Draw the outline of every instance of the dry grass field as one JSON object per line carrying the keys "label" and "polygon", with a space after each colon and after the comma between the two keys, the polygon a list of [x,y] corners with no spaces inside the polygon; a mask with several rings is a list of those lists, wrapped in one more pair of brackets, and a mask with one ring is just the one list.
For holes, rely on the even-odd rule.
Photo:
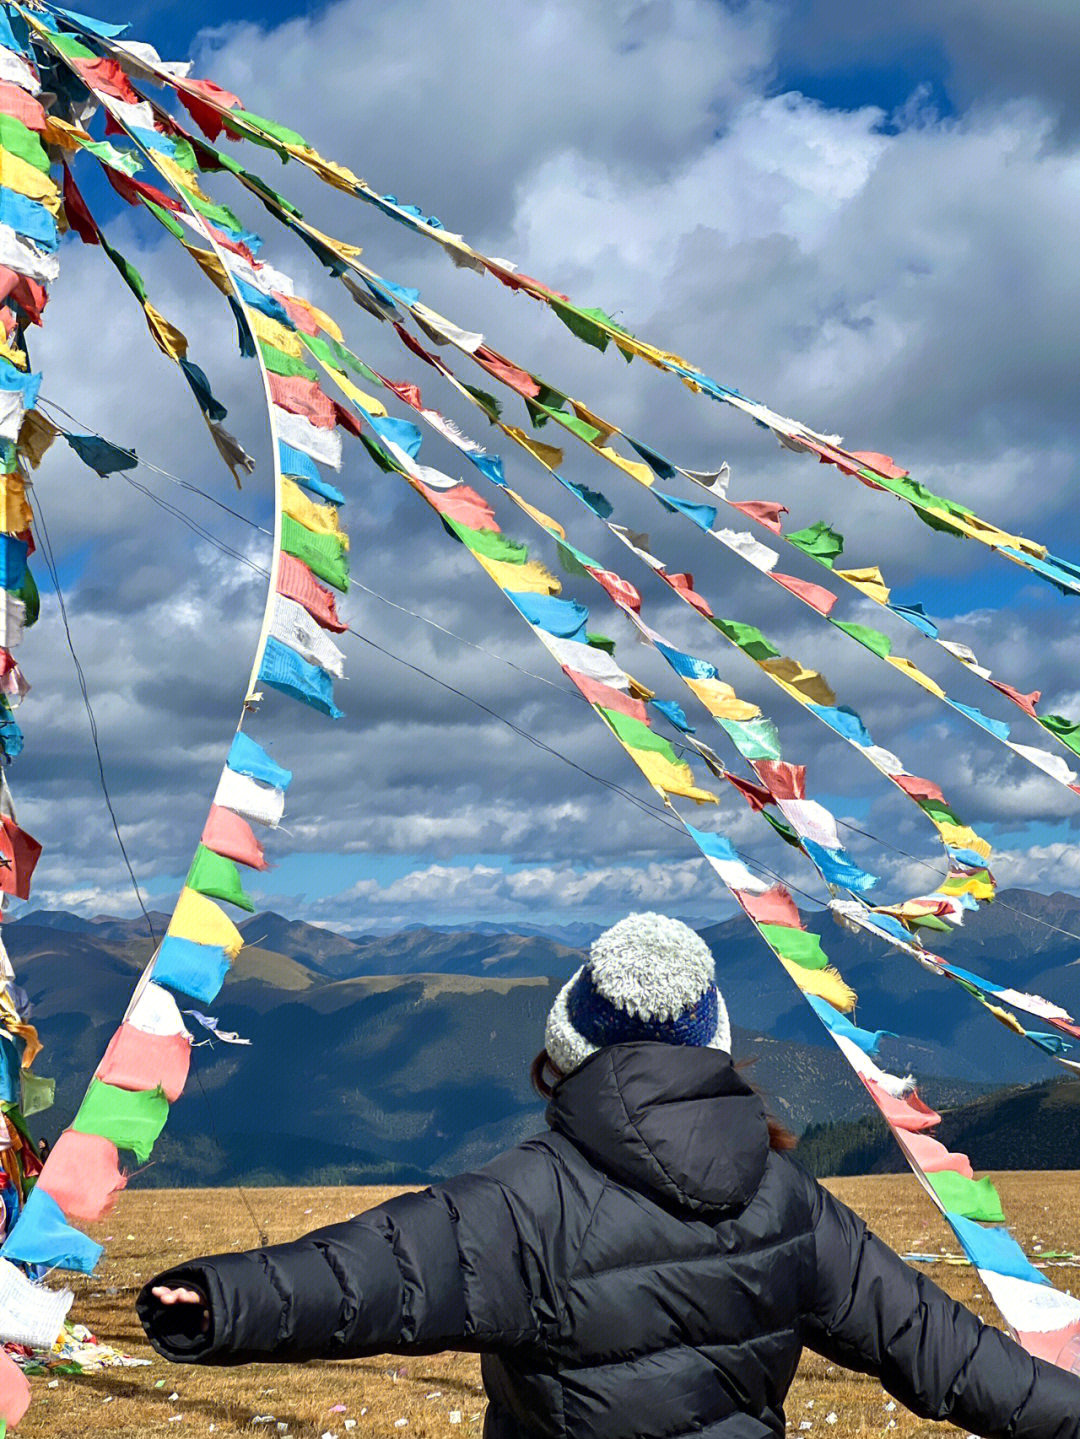
{"label": "dry grass field", "polygon": [[[288,1436],[300,1439],[350,1435],[421,1439],[467,1439],[480,1433],[484,1406],[477,1359],[447,1354],[421,1359],[386,1358],[288,1368],[264,1366],[227,1370],[174,1367],[155,1357],[144,1342],[133,1311],[133,1295],[148,1276],[185,1257],[256,1243],[251,1222],[237,1193],[231,1189],[130,1192],[96,1237],[112,1236],[99,1275],[77,1281],[73,1319],[86,1323],[103,1339],[135,1355],[154,1358],[151,1366],[52,1379],[32,1377],[33,1404],[18,1432],[21,1439],[143,1438],[157,1435]],[[807,1354],[788,1402],[789,1433],[815,1439],[878,1435],[885,1439],[954,1434],[950,1427],[923,1423],[890,1402],[877,1381],[840,1371]],[[908,1175],[830,1181],[830,1188],[865,1216],[880,1235],[900,1250],[955,1250],[954,1239]],[[1035,1246],[1080,1252],[1080,1173],[1003,1174],[997,1182],[1017,1237],[1030,1252]],[[343,1219],[389,1196],[390,1190],[342,1188],[302,1191],[254,1190],[249,1199],[271,1242],[279,1242],[317,1226]],[[936,1264],[930,1272],[952,1293],[991,1321],[995,1313],[970,1269]],[[1080,1268],[1058,1268],[1051,1275],[1061,1287],[1080,1287]]]}

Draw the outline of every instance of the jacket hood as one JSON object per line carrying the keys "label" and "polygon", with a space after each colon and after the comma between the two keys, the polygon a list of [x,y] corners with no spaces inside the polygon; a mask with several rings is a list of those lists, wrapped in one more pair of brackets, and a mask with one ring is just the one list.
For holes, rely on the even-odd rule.
{"label": "jacket hood", "polygon": [[603,1047],[556,1085],[547,1113],[548,1125],[567,1138],[597,1167],[625,1186],[646,1194],[669,1207],[702,1210],[738,1211],[745,1207],[760,1185],[770,1150],[764,1102],[737,1073],[729,1056],[722,1051],[654,1042],[636,1042]]}

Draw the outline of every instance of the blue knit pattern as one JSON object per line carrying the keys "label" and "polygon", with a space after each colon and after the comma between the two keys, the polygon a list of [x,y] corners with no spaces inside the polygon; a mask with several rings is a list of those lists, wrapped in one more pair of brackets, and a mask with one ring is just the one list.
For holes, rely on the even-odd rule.
{"label": "blue knit pattern", "polygon": [[583,1038],[598,1047],[619,1043],[648,1040],[706,1048],[716,1036],[718,1020],[718,999],[716,985],[711,983],[700,998],[673,1019],[646,1018],[628,1012],[605,997],[595,986],[589,971],[586,967],[572,986],[567,996],[567,1014],[572,1025]]}

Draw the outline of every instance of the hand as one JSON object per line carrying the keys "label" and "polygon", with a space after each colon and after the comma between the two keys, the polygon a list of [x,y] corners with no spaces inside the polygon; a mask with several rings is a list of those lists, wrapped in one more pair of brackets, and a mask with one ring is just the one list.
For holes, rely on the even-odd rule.
{"label": "hand", "polygon": [[209,1330],[210,1316],[205,1300],[201,1294],[193,1289],[181,1287],[175,1288],[164,1286],[154,1286],[150,1293],[163,1304],[169,1306],[177,1304],[202,1305],[201,1328],[204,1333]]}

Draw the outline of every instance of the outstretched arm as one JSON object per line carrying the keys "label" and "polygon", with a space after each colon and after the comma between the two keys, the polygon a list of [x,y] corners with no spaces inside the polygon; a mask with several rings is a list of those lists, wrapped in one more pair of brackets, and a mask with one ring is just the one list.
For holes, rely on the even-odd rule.
{"label": "outstretched arm", "polygon": [[[444,1190],[398,1197],[352,1221],[317,1230],[294,1243],[194,1260],[156,1277],[141,1292],[136,1303],[140,1319],[158,1353],[177,1362],[232,1364],[352,1357],[398,1350],[421,1352],[519,1342],[537,1328],[515,1259],[520,1240],[492,1184],[477,1177],[466,1177]],[[474,1282],[486,1250],[486,1264],[498,1270]],[[486,1243],[474,1253],[469,1235],[483,1231]],[[469,1223],[462,1226],[459,1203],[470,1210]],[[178,1290],[194,1294],[196,1303],[178,1296]]]}
{"label": "outstretched arm", "polygon": [[921,1417],[951,1422],[986,1439],[1080,1439],[1080,1379],[1030,1355],[1001,1332],[987,1326],[925,1276],[914,1271],[870,1231],[858,1216],[814,1183],[815,1236],[817,1261],[816,1289],[803,1331],[806,1344],[830,1360],[877,1376],[887,1391]]}

